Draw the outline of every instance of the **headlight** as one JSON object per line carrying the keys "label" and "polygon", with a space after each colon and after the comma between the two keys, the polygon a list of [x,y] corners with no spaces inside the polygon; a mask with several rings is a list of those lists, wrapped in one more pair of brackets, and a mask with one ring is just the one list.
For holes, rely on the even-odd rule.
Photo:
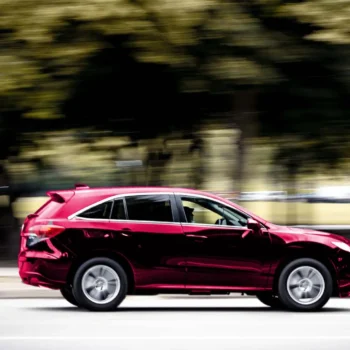
{"label": "headlight", "polygon": [[343,242],[332,242],[334,245],[341,249],[345,251],[350,252],[350,246],[347,244]]}

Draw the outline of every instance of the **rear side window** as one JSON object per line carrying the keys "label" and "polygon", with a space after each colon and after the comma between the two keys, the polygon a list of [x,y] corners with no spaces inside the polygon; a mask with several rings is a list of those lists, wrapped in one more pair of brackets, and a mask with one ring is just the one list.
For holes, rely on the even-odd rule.
{"label": "rear side window", "polygon": [[173,222],[173,218],[170,197],[167,195],[139,195],[135,196],[126,197],[126,201],[128,217],[129,220],[142,221]]}
{"label": "rear side window", "polygon": [[84,218],[95,219],[109,219],[110,217],[112,205],[112,201],[108,201],[95,206],[90,208],[83,212],[78,215],[78,217]]}

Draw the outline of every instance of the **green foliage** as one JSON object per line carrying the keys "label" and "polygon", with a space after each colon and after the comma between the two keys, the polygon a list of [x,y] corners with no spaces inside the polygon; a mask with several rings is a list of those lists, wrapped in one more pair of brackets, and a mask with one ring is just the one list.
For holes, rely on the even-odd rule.
{"label": "green foliage", "polygon": [[[52,2],[41,0],[0,0],[0,99],[5,102],[0,106],[3,124],[9,125],[9,115],[35,120],[60,119],[67,125],[72,122],[76,125],[96,125],[97,107],[101,107],[99,123],[114,119],[131,120],[138,113],[141,129],[151,123],[148,118],[142,125],[145,113],[161,118],[171,111],[182,114],[176,107],[178,100],[169,96],[185,92],[195,96],[199,94],[234,94],[239,87],[257,88],[264,99],[261,123],[265,135],[292,135],[292,140],[319,140],[328,135],[337,140],[348,133],[348,110],[346,102],[349,86],[349,30],[349,1],[319,0],[294,1],[274,0],[228,1],[210,0],[184,0],[178,1],[138,0],[63,0]],[[160,67],[153,70],[157,84],[165,84],[159,76],[167,76],[171,82],[160,99],[154,99],[162,87],[146,89],[151,77],[135,67],[144,67],[144,72],[149,69],[147,64]],[[126,102],[120,107],[127,93],[133,95],[133,87],[137,90],[133,99],[140,98],[142,107],[137,108]],[[202,102],[196,102],[191,106],[192,122],[204,115],[196,111]],[[100,59],[112,51],[113,62]],[[156,106],[163,100],[168,102],[167,108]],[[140,72],[139,80],[132,74],[133,70]],[[184,114],[184,122],[190,120],[189,115]],[[99,87],[109,79],[105,89]],[[119,79],[127,65],[126,73]],[[143,88],[146,98],[141,98]]]}

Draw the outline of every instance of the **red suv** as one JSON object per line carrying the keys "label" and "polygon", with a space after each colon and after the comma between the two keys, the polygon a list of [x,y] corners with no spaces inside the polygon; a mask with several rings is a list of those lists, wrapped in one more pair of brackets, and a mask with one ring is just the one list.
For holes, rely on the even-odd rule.
{"label": "red suv", "polygon": [[211,194],[189,189],[158,187],[89,188],[81,185],[72,190],[49,192],[49,200],[33,214],[27,217],[22,227],[19,260],[19,273],[23,282],[27,284],[61,290],[62,295],[72,304],[92,310],[104,311],[116,309],[128,293],[145,295],[167,293],[208,294],[226,294],[238,292],[256,296],[263,303],[271,307],[299,310],[314,310],[322,308],[332,296],[346,297],[350,295],[350,241],[343,237],[322,232],[279,226],[270,223],[230,201]]}

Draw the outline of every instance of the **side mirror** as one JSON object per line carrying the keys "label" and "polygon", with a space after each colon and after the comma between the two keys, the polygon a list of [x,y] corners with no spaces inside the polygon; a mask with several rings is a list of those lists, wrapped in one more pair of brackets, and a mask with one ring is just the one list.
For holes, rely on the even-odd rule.
{"label": "side mirror", "polygon": [[258,221],[255,220],[251,218],[250,217],[247,221],[247,225],[248,229],[250,229],[255,233],[260,233],[261,231],[261,227]]}

